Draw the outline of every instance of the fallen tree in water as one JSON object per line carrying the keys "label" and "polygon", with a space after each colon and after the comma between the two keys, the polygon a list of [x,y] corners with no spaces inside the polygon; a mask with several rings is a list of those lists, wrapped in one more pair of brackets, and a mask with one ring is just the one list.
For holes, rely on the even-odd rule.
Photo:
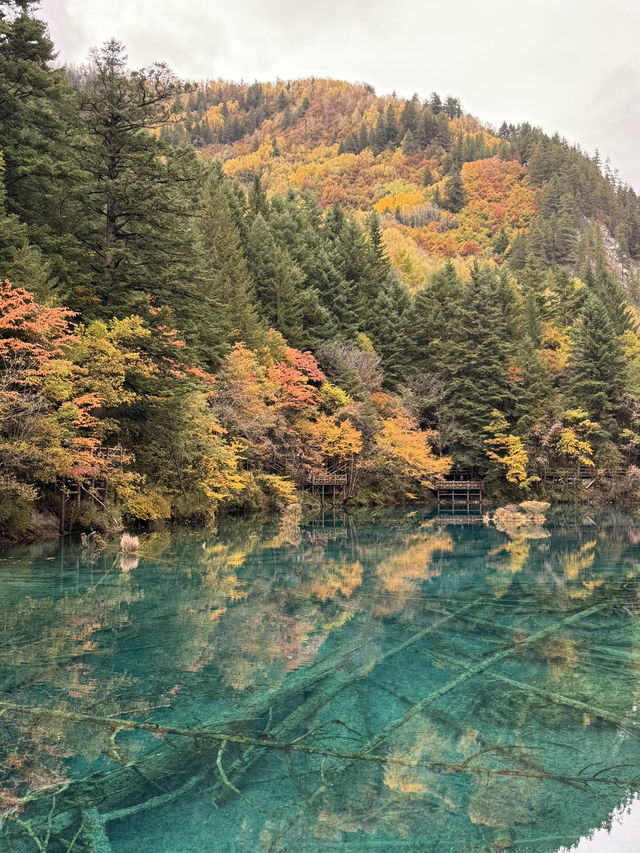
{"label": "fallen tree in water", "polygon": [[[165,779],[178,777],[179,787],[192,779],[194,767],[202,775],[212,768],[212,751],[221,745],[235,743],[248,747],[229,769],[227,780],[220,779],[215,794],[234,790],[240,778],[255,762],[266,748],[291,749],[283,739],[300,730],[330,700],[349,686],[479,602],[473,600],[395,645],[385,653],[374,655],[364,664],[350,671],[340,672],[322,689],[315,693],[292,712],[271,732],[258,737],[240,734],[232,729],[254,723],[316,685],[340,669],[350,657],[368,645],[360,640],[352,641],[289,681],[278,690],[250,704],[242,715],[226,713],[195,729],[185,729],[153,723],[84,714],[61,709],[33,708],[5,702],[0,704],[0,712],[105,728],[112,733],[104,753],[118,759],[118,751],[115,740],[119,733],[130,731],[148,732],[161,737],[184,737],[187,741],[178,746],[171,741],[110,773],[100,773],[83,780],[71,781],[53,790],[41,790],[27,796],[13,812],[27,808],[37,813],[28,821],[20,820],[16,827],[40,839],[54,827],[56,834],[77,822],[81,811],[86,835],[87,811],[100,805],[103,825],[124,815],[121,810],[126,807],[129,815],[148,807],[144,802],[159,801],[155,796],[131,806],[131,801],[140,798],[140,791]],[[43,804],[55,794],[58,798],[52,811],[43,809]],[[296,751],[318,754],[312,747],[299,746]],[[89,823],[94,825],[99,818],[94,815]],[[214,731],[225,726],[225,732]]]}
{"label": "fallen tree in water", "polygon": [[[434,774],[461,773],[523,777],[542,781],[546,779],[583,784],[591,781],[622,784],[622,780],[602,774],[590,778],[553,775],[539,768],[481,767],[471,763],[481,752],[460,762],[420,761],[398,755],[379,755],[376,750],[413,717],[424,711],[461,683],[563,627],[601,611],[607,604],[601,603],[573,613],[505,649],[493,653],[409,708],[406,713],[383,728],[358,750],[347,751],[306,743],[310,722],[331,699],[387,661],[480,602],[476,600],[443,617],[351,671],[335,672],[366,643],[353,641],[271,694],[253,702],[244,715],[223,714],[202,727],[184,728],[152,722],[85,714],[56,708],[32,707],[0,701],[0,711],[6,716],[92,726],[110,733],[104,752],[121,760],[115,739],[123,732],[144,732],[164,738],[164,744],[109,773],[103,773],[28,795],[14,813],[15,821],[5,820],[1,833],[14,850],[23,850],[22,841],[27,839],[41,851],[47,851],[54,840],[57,850],[99,853],[108,853],[111,846],[105,829],[108,824],[166,804],[211,778],[214,798],[221,803],[226,795],[238,795],[257,808],[238,788],[244,775],[265,751],[278,751],[287,758],[292,752],[333,760],[323,774],[343,772],[353,762],[421,768]],[[270,729],[250,735],[237,728],[255,722],[328,677],[327,683]],[[227,748],[233,744],[242,750],[226,771],[221,761]],[[301,808],[305,813],[324,791],[325,781]],[[163,780],[171,780],[171,788],[162,787]]]}

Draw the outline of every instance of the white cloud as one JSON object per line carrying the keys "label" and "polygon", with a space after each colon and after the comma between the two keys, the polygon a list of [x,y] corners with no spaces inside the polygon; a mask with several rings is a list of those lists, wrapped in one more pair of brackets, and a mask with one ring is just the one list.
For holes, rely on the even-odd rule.
{"label": "white cloud", "polygon": [[283,0],[75,0],[44,0],[42,10],[63,61],[82,62],[91,48],[114,36],[126,44],[132,66],[141,66],[156,60],[166,61],[179,74],[190,78],[273,79],[315,75],[370,82],[380,91],[427,96],[432,90],[459,95],[464,106],[486,122],[529,121],[610,156],[624,178],[640,189],[640,163],[636,162],[634,143],[640,124],[637,105],[640,85],[640,57],[635,46],[640,32],[640,8],[631,0],[474,0],[457,0],[456,4],[433,0],[326,0],[318,3]]}

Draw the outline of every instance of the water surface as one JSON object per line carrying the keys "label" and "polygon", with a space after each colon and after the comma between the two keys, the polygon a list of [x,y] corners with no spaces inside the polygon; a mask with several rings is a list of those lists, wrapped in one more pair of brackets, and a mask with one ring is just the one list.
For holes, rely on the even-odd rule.
{"label": "water surface", "polygon": [[[630,516],[559,518],[527,537],[486,527],[480,520],[436,518],[418,512],[351,519],[340,514],[297,529],[243,519],[224,522],[213,532],[147,535],[135,558],[70,542],[4,551],[0,560],[0,805],[10,816],[0,830],[0,850],[114,853],[210,851],[438,851],[456,853],[511,851],[634,851],[640,819],[640,601],[640,520]],[[134,732],[113,721],[133,721]]]}

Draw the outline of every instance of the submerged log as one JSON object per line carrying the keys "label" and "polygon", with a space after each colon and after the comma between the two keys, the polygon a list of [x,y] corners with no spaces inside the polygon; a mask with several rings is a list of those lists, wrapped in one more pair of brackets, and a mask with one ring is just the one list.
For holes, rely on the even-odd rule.
{"label": "submerged log", "polygon": [[[463,683],[500,661],[565,627],[605,609],[609,604],[604,602],[570,614],[561,620],[543,628],[507,648],[493,653],[473,666],[469,667],[462,673],[408,708],[404,714],[391,722],[369,740],[360,752],[360,756],[373,756],[375,750],[414,717],[427,709],[441,698]],[[336,782],[323,781],[313,794],[307,799],[297,814],[273,840],[270,851],[282,851],[287,848],[281,846],[283,839],[294,825],[311,810],[326,792]],[[543,773],[506,769],[490,771],[494,775],[522,775],[540,779],[551,778]],[[334,775],[343,774],[351,762],[347,761],[339,765],[333,764]],[[386,762],[397,761],[396,756],[383,758]],[[463,763],[457,766],[463,766],[475,772],[475,768]],[[585,779],[575,779],[570,781],[583,783]]]}
{"label": "submerged log", "polygon": [[[33,708],[0,701],[0,710],[26,717],[40,717],[100,727],[112,732],[141,731],[182,740],[178,744],[171,740],[137,760],[110,773],[95,774],[87,779],[69,782],[53,790],[36,792],[24,799],[29,825],[39,839],[48,833],[55,837],[81,820],[86,825],[88,812],[92,809],[93,824],[104,827],[107,823],[165,803],[194,785],[219,767],[223,745],[236,744],[246,748],[214,787],[216,796],[223,790],[237,795],[241,778],[265,751],[297,752],[334,759],[331,770],[339,774],[354,762],[361,761],[382,765],[391,763],[409,767],[423,767],[434,773],[470,773],[561,780],[558,776],[530,769],[476,767],[467,763],[419,762],[400,757],[376,754],[375,750],[408,721],[459,685],[493,665],[560,629],[605,608],[605,602],[574,613],[507,648],[493,653],[413,705],[401,716],[368,740],[362,749],[350,752],[308,745],[301,737],[291,739],[324,705],[348,686],[370,674],[375,669],[479,602],[471,601],[350,672],[340,673],[289,715],[269,733],[256,737],[229,730],[233,724],[259,719],[259,708],[265,714],[271,706],[281,705],[303,690],[313,686],[340,667],[335,658],[324,660],[301,676],[296,684],[288,683],[279,691],[252,704],[247,715],[222,715],[204,726],[193,729],[115,718],[108,718],[49,708]],[[144,787],[168,776],[177,783],[172,790],[140,801],[141,777]],[[324,780],[302,807],[301,816],[316,803],[328,785]],[[364,644],[353,642],[335,652],[342,663]],[[19,823],[4,823],[4,838],[24,836]],[[599,776],[592,781],[622,783],[617,779]],[[586,783],[586,778],[576,777],[575,781]]]}
{"label": "submerged log", "polygon": [[[191,775],[213,765],[211,752],[223,742],[240,744],[248,747],[227,771],[227,781],[236,786],[241,778],[267,748],[279,748],[273,744],[283,741],[297,731],[331,699],[354,682],[365,677],[374,669],[416,643],[478,602],[470,601],[457,610],[442,617],[381,655],[374,656],[365,664],[350,672],[339,673],[324,689],[316,692],[289,715],[265,738],[254,738],[238,734],[230,729],[263,718],[272,708],[285,706],[289,701],[339,670],[352,655],[368,644],[357,639],[338,649],[334,654],[302,672],[299,678],[292,677],[276,692],[250,703],[243,714],[225,713],[194,730],[136,721],[102,717],[57,709],[33,708],[6,702],[0,704],[0,710],[63,721],[86,724],[106,728],[112,732],[129,731],[146,731],[156,735],[182,737],[186,739],[181,745],[170,742],[109,773],[98,773],[86,779],[70,782],[55,791],[39,791],[26,798],[23,805],[37,810],[57,791],[58,799],[53,817],[54,831],[59,834],[76,821],[78,810],[85,811],[99,805],[106,823],[110,812],[116,817],[122,808],[129,807],[140,795],[141,780],[149,784],[168,777],[176,777],[184,784],[185,770]],[[39,812],[31,820],[36,833],[41,834],[47,818]],[[215,787],[215,794],[226,793],[231,789],[221,780]],[[296,750],[314,754],[308,746]]]}
{"label": "submerged log", "polygon": [[[177,777],[180,782],[187,769],[191,778],[194,768],[198,769],[201,764],[211,764],[211,751],[216,749],[221,739],[204,739],[203,734],[216,729],[237,730],[261,719],[274,710],[283,708],[298,696],[335,673],[354,655],[366,647],[367,642],[358,637],[340,647],[329,656],[291,675],[280,688],[266,695],[258,696],[247,703],[241,714],[231,711],[220,714],[193,731],[193,736],[178,745],[166,741],[137,759],[106,773],[100,773],[28,794],[19,806],[35,812],[33,823],[39,837],[47,831],[47,813],[42,810],[54,795],[58,796],[53,817],[54,832],[60,833],[76,821],[80,812],[100,805],[103,811],[115,812],[140,798],[141,782],[152,784],[169,777]],[[122,731],[145,731],[161,735],[171,734],[167,729],[152,723],[142,723],[124,719],[107,718],[57,709],[33,708],[5,702],[0,710],[16,713],[23,717],[37,717],[106,728],[113,736]],[[10,832],[14,836],[20,824],[6,821],[10,814],[0,818],[0,837]],[[114,744],[110,742],[109,749],[112,753]],[[23,825],[20,835],[27,831]],[[183,729],[175,729],[178,736]],[[74,848],[81,848],[77,841]]]}

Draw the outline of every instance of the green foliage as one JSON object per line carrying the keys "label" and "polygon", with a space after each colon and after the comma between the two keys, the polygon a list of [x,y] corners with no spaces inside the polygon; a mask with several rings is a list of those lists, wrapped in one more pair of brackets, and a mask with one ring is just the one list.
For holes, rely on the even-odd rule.
{"label": "green foliage", "polygon": [[569,359],[571,390],[573,396],[588,412],[592,419],[600,423],[602,427],[610,432],[614,430],[614,406],[624,387],[625,379],[625,365],[621,343],[600,299],[593,292],[587,299],[579,317],[574,334],[574,340]]}
{"label": "green foliage", "polygon": [[[286,85],[214,83],[187,87],[162,64],[133,72],[118,41],[94,52],[87,72],[52,70],[53,47],[30,2],[0,2],[0,282],[0,347],[0,522],[6,530],[28,529],[34,505],[51,500],[64,476],[83,484],[105,474],[125,516],[143,522],[169,517],[208,520],[227,507],[295,507],[297,491],[313,472],[351,471],[363,494],[424,495],[430,476],[455,464],[491,474],[501,488],[536,484],[538,476],[637,463],[640,459],[640,344],[629,303],[631,262],[640,259],[640,201],[578,150],[529,126],[503,126],[498,135],[463,114],[456,98],[377,98],[371,89],[326,81],[294,81]],[[123,469],[105,469],[106,445],[123,447]],[[610,265],[613,238],[622,275]]]}

